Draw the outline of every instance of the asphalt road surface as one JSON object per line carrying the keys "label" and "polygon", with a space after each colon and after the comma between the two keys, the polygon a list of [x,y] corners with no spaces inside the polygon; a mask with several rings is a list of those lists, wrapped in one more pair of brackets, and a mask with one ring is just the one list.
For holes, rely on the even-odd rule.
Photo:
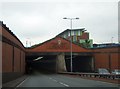
{"label": "asphalt road surface", "polygon": [[18,88],[21,87],[111,87],[115,88],[113,87],[118,87],[118,85],[116,84],[108,83],[99,81],[91,80],[84,79],[76,77],[72,77],[64,75],[56,74],[44,74],[37,71],[34,72],[34,73],[28,76],[28,78],[27,78],[17,86]]}

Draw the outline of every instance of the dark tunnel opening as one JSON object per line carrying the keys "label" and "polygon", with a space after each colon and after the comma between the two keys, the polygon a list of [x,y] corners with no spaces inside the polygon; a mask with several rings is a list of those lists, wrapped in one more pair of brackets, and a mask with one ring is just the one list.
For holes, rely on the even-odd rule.
{"label": "dark tunnel opening", "polygon": [[[57,71],[57,55],[39,55],[35,56],[31,55],[33,56],[26,56],[26,73],[30,73],[35,70],[42,72],[51,73],[57,73],[58,69]],[[94,72],[93,71],[94,64],[92,56],[74,56],[73,54],[72,62],[73,66],[72,70],[73,70],[72,72],[88,72],[86,73],[90,72]],[[65,57],[66,70],[67,69],[66,71],[69,72],[71,72],[71,60],[69,59],[71,59],[70,55],[68,56],[67,54]]]}
{"label": "dark tunnel opening", "polygon": [[[93,61],[91,56],[73,56],[72,61],[72,68],[73,72],[93,72],[92,66],[93,68]],[[67,71],[70,72],[71,72],[71,61],[70,56],[66,56],[65,58]]]}
{"label": "dark tunnel opening", "polygon": [[37,70],[38,71],[46,73],[56,73],[56,56],[50,55],[41,55],[39,56],[27,56],[26,59],[26,73],[28,74],[32,73],[32,72]]}

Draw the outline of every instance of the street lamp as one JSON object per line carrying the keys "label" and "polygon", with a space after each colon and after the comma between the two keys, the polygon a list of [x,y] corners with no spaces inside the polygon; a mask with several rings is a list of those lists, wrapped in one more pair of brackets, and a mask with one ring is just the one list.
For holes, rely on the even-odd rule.
{"label": "street lamp", "polygon": [[72,20],[80,19],[78,17],[74,18],[68,18],[64,17],[63,19],[67,19],[70,20],[70,39],[71,37],[70,42],[70,49],[71,53],[70,51],[71,55],[71,59],[70,57],[71,61],[70,59],[71,72],[73,72],[73,68],[72,57],[72,34],[71,36],[72,28]]}

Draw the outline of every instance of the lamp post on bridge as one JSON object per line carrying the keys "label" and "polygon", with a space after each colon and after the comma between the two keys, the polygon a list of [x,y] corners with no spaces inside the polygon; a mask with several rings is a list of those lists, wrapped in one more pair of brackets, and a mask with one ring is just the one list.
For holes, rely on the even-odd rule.
{"label": "lamp post on bridge", "polygon": [[71,55],[70,62],[70,66],[71,72],[73,72],[73,68],[72,57],[72,32],[71,34],[72,30],[72,20],[76,20],[80,18],[76,17],[77,18],[69,18],[65,17],[62,19],[66,19],[70,20],[70,51]]}

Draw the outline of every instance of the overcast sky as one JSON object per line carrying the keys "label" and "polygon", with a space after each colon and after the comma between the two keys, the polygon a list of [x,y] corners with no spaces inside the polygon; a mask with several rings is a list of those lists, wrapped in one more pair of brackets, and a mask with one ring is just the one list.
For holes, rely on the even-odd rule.
{"label": "overcast sky", "polygon": [[61,32],[65,30],[70,28],[70,21],[68,20],[63,19],[63,17],[77,17],[81,18],[78,20],[74,20],[73,23],[73,27],[74,29],[85,28],[90,34],[90,39],[93,39],[93,42],[96,43],[107,43],[112,41],[113,39],[113,42],[118,42],[118,0],[107,0],[101,1],[103,0],[98,0],[98,2],[94,1],[89,1],[89,2],[85,0],[85,2],[81,1],[73,0],[70,2],[69,0],[65,1],[62,0],[57,2],[55,1],[48,2],[47,0],[43,1],[39,1],[39,2],[35,0],[34,1],[30,0],[25,2],[24,1],[18,2],[14,2],[16,1],[12,0],[12,2],[5,0],[5,1],[1,3],[1,14],[0,20],[4,22],[12,31],[22,42],[26,47],[26,40],[27,40],[33,44],[31,45],[40,43],[50,39],[54,37]]}

